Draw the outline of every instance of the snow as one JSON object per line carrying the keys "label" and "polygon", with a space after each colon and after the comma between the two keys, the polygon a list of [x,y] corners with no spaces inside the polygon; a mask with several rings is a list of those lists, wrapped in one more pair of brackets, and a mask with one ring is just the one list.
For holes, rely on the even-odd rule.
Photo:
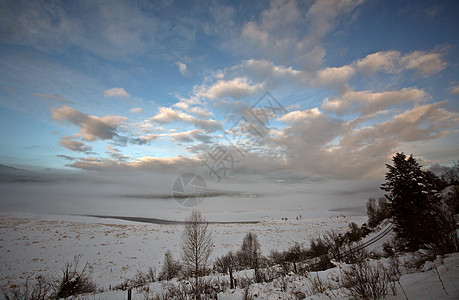
{"label": "snow", "polygon": [[[101,219],[88,217],[39,215],[23,214],[21,215],[0,215],[0,247],[1,251],[0,262],[0,286],[13,284],[24,280],[29,276],[52,274],[60,275],[66,262],[71,262],[76,254],[80,257],[80,264],[89,263],[93,279],[97,285],[106,289],[121,283],[127,278],[132,278],[138,270],[146,272],[150,266],[160,271],[165,252],[171,250],[175,258],[180,258],[180,248],[182,225],[163,225],[138,223],[112,219]],[[366,221],[366,217],[335,217],[327,218],[292,220],[275,220],[265,221],[255,224],[210,224],[209,228],[213,235],[214,249],[211,260],[232,250],[238,250],[246,233],[250,231],[257,234],[264,255],[268,255],[270,250],[284,250],[298,242],[307,246],[311,238],[331,229],[342,232],[347,231],[349,223],[354,222],[360,225]]]}
{"label": "snow", "polygon": [[[135,275],[139,270],[145,272],[150,267],[155,267],[159,273],[166,250],[171,250],[175,258],[180,258],[180,242],[183,225],[148,224],[114,219],[102,219],[90,217],[55,215],[5,214],[0,216],[0,287],[23,282],[28,276],[45,275],[59,276],[66,262],[72,262],[74,255],[79,255],[81,267],[88,261],[91,272],[91,278],[106,291],[93,295],[85,295],[80,299],[127,299],[127,291],[108,291],[109,286],[114,286]],[[331,229],[340,232],[348,231],[348,223],[354,222],[360,225],[366,221],[366,217],[333,217],[295,220],[265,220],[255,224],[210,224],[209,228],[213,235],[214,249],[211,260],[230,251],[239,249],[245,234],[250,231],[257,234],[264,255],[268,255],[270,250],[284,250],[298,242],[307,247],[310,239]],[[405,299],[400,284],[409,299],[459,299],[459,252],[426,263],[418,270],[401,267],[402,276],[396,286],[396,295],[388,294],[385,299]],[[319,272],[312,272],[307,276],[301,276],[291,273],[285,276],[287,291],[283,290],[284,282],[279,278],[271,282],[252,284],[249,291],[257,299],[296,299],[295,293],[305,295],[309,299],[350,299],[340,286],[342,270],[348,266],[337,261],[337,267]],[[218,298],[223,300],[242,299],[244,291],[241,287],[218,294]],[[376,232],[366,237],[362,243],[371,241],[390,228],[391,223],[387,221],[379,225]],[[392,231],[368,247],[370,251],[379,251],[383,244],[394,236]],[[390,259],[383,258],[379,260],[369,260],[370,265],[382,263],[386,268],[390,268]],[[234,274],[237,279],[252,277],[252,270],[245,270]],[[397,259],[401,262],[406,262],[414,259],[417,254],[407,253]],[[162,283],[150,283],[150,291],[161,291]],[[132,299],[144,299],[142,292],[132,289]],[[215,274],[207,277],[212,280],[228,279],[227,275]],[[318,291],[313,282],[319,280],[324,284],[324,291]]]}

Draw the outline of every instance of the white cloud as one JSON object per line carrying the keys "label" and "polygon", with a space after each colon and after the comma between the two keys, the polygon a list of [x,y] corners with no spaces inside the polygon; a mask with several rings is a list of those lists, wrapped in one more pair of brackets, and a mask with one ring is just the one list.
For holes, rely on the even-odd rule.
{"label": "white cloud", "polygon": [[176,107],[180,109],[185,110],[184,111],[197,116],[201,118],[208,118],[210,117],[214,114],[206,109],[207,108],[196,106],[192,106],[187,103],[192,103],[189,101],[185,101],[188,99],[180,99],[182,100],[173,105],[173,107]]}
{"label": "white cloud", "polygon": [[107,145],[104,149],[106,150],[106,154],[107,153],[114,159],[120,161],[124,161],[130,158],[131,157],[127,155],[123,155],[121,151],[117,148],[113,147],[113,145]]}
{"label": "white cloud", "polygon": [[123,122],[127,121],[127,117],[115,116],[107,116],[100,118],[96,116],[89,116],[71,107],[65,105],[58,108],[51,108],[51,114],[53,119],[59,121],[66,121],[80,127],[80,136],[86,141],[104,140],[111,139],[118,136],[116,130]]}
{"label": "white cloud", "polygon": [[136,113],[141,113],[145,110],[142,108],[138,107],[134,107],[130,109],[131,112]]}
{"label": "white cloud", "polygon": [[272,62],[265,60],[259,60],[251,59],[242,62],[241,64],[235,66],[230,69],[230,73],[241,74],[248,74],[255,78],[261,82],[272,81],[272,80],[284,82],[291,81],[297,82],[302,80],[304,73],[291,67],[276,65]]}
{"label": "white cloud", "polygon": [[344,66],[340,67],[330,67],[320,70],[316,73],[316,77],[314,83],[321,86],[338,86],[347,84],[349,82],[350,78],[354,76],[356,72],[352,66]]}
{"label": "white cloud", "polygon": [[441,59],[442,54],[437,52],[431,52],[415,51],[403,56],[397,51],[382,51],[367,56],[357,62],[357,67],[364,72],[373,72],[382,71],[391,74],[399,73],[405,70],[414,70],[421,74],[423,77],[427,77],[437,73],[446,68],[447,63]]}
{"label": "white cloud", "polygon": [[289,122],[297,123],[304,122],[307,120],[320,116],[321,114],[320,110],[318,108],[314,108],[312,109],[300,111],[293,111],[286,114],[279,119],[285,123],[291,123]]}
{"label": "white cloud", "polygon": [[165,172],[176,172],[179,170],[183,170],[187,168],[191,170],[195,170],[199,168],[201,164],[201,160],[196,158],[176,157],[161,157],[145,156],[129,161],[121,161],[117,159],[108,159],[93,157],[80,158],[79,160],[66,166],[87,170],[147,170]]}
{"label": "white cloud", "polygon": [[[282,64],[298,63],[305,69],[312,70],[317,69],[322,63],[326,53],[321,40],[344,20],[351,20],[347,17],[352,14],[356,7],[363,3],[363,0],[351,1],[329,0],[327,1],[316,1],[308,8],[309,3],[294,1],[272,1],[269,9],[263,11],[259,21],[250,21],[243,25],[240,40],[234,44],[237,50],[247,52],[253,57],[259,57],[265,59],[270,59]],[[304,33],[304,28],[308,28],[308,32]]]}
{"label": "white cloud", "polygon": [[69,137],[65,137],[60,139],[60,145],[70,150],[78,152],[82,152],[87,153],[91,151],[92,150],[92,146],[88,145],[86,145],[82,142],[69,139],[71,138]]}
{"label": "white cloud", "polygon": [[401,63],[406,66],[407,69],[414,69],[418,71],[425,77],[435,74],[441,71],[446,68],[447,63],[442,60],[440,53],[427,53],[420,51],[415,51],[407,55],[402,58]]}
{"label": "white cloud", "polygon": [[203,129],[195,129],[193,130],[177,133],[170,133],[169,136],[172,140],[176,141],[185,142],[193,142],[194,140],[198,140],[204,143],[209,143],[212,139],[211,135],[206,135]]}
{"label": "white cloud", "polygon": [[130,95],[122,88],[112,88],[104,91],[104,96],[107,97],[129,97]]}
{"label": "white cloud", "polygon": [[231,80],[219,80],[206,89],[200,92],[200,95],[206,97],[210,99],[219,99],[229,97],[236,99],[248,96],[261,91],[264,87],[264,83],[252,84],[248,78],[244,77],[238,77]]}
{"label": "white cloud", "polygon": [[167,1],[158,3],[141,5],[131,2],[115,0],[110,2],[98,1],[86,1],[74,3],[70,10],[67,4],[59,2],[55,3],[27,1],[3,1],[0,12],[0,28],[4,29],[5,34],[1,36],[2,41],[21,45],[25,45],[46,53],[65,53],[75,47],[92,54],[113,61],[130,61],[133,57],[153,52],[168,56],[171,49],[164,45],[164,40],[168,40],[168,46],[186,50],[195,43],[196,24],[190,21],[190,18],[177,17],[171,21],[158,12],[165,8],[170,9]]}
{"label": "white cloud", "polygon": [[192,73],[188,70],[187,65],[181,62],[178,61],[174,64],[176,64],[178,68],[181,75],[184,76],[190,76],[191,74]]}
{"label": "white cloud", "polygon": [[289,169],[293,172],[307,171],[319,175],[347,178],[380,177],[384,174],[384,165],[396,151],[404,151],[409,148],[412,143],[419,145],[458,131],[459,113],[447,111],[444,107],[445,101],[422,105],[416,104],[411,108],[383,120],[361,128],[354,127],[361,122],[346,122],[320,112],[317,108],[301,111],[293,111],[281,118],[288,126],[278,131],[270,140],[280,149],[284,149]]}
{"label": "white cloud", "polygon": [[69,104],[73,104],[73,102],[59,95],[53,94],[34,94],[37,96],[47,99],[55,101]]}
{"label": "white cloud", "polygon": [[156,123],[163,124],[170,123],[176,121],[181,121],[195,125],[198,128],[204,129],[207,132],[211,132],[216,131],[221,129],[222,127],[221,123],[215,120],[209,119],[199,119],[189,114],[166,107],[160,107],[158,114],[148,119]]}
{"label": "white cloud", "polygon": [[451,94],[459,94],[459,85],[454,85],[456,86],[452,86],[451,89]]}
{"label": "white cloud", "polygon": [[321,107],[323,110],[340,114],[352,113],[353,112],[358,112],[366,115],[374,113],[398,103],[411,102],[417,102],[426,100],[431,97],[425,92],[416,88],[405,88],[397,91],[387,91],[376,93],[369,91],[357,91],[349,90],[343,93],[340,97],[332,98],[326,98]]}
{"label": "white cloud", "polygon": [[[329,67],[312,72],[305,70],[299,70],[289,66],[276,65],[272,61],[251,59],[246,60],[239,64],[216,73],[214,76],[217,80],[214,84],[201,91],[200,95],[205,96],[209,96],[209,92],[213,92],[210,96],[215,98],[225,93],[219,91],[227,89],[231,90],[237,87],[243,90],[245,89],[247,94],[256,93],[262,90],[273,90],[282,86],[325,88],[335,88],[341,90],[347,87],[349,82],[356,72],[353,66],[347,65],[340,67]],[[248,91],[248,86],[252,89]]]}
{"label": "white cloud", "polygon": [[400,52],[396,51],[385,51],[379,52],[368,55],[362,59],[357,61],[357,66],[361,71],[368,72],[373,72],[382,71],[388,73],[397,73],[401,71],[398,65],[401,56]]}

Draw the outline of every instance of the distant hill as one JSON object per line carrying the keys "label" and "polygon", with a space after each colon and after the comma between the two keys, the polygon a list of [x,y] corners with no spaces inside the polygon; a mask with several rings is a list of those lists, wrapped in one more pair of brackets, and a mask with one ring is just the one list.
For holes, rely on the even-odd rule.
{"label": "distant hill", "polygon": [[21,169],[5,165],[1,164],[0,165],[0,174],[8,173],[12,173],[12,172],[16,173],[21,172],[26,172],[33,173],[30,171],[25,169]]}
{"label": "distant hill", "polygon": [[35,173],[31,171],[25,169],[21,169],[13,167],[0,164],[0,183],[9,182],[35,182],[39,181],[38,175]]}

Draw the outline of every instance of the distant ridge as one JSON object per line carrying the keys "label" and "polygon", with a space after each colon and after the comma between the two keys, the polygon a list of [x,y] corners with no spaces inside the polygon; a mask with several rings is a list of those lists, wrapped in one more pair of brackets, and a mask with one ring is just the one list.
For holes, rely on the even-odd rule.
{"label": "distant ridge", "polygon": [[0,165],[0,174],[2,174],[6,172],[8,173],[15,172],[24,172],[33,173],[30,171],[25,169],[21,169],[5,165],[1,164]]}
{"label": "distant ridge", "polygon": [[[136,222],[156,224],[180,225],[182,225],[186,223],[183,221],[179,221],[162,219],[152,218],[138,217],[120,216],[98,215],[81,215],[87,217],[92,217],[106,219],[116,219]],[[212,224],[255,224],[260,222],[258,221],[244,221],[222,222],[213,222],[210,221],[207,223]]]}
{"label": "distant ridge", "polygon": [[5,182],[11,183],[12,182],[35,182],[39,181],[37,174],[29,170],[25,169],[21,169],[1,164],[0,165],[0,183]]}

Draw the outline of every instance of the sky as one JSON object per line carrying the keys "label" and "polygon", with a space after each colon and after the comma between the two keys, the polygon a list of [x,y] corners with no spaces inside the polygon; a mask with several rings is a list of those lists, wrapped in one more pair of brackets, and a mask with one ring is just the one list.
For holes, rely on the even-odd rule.
{"label": "sky", "polygon": [[450,164],[459,157],[459,1],[320,0],[316,1],[34,1],[1,0],[0,8],[0,164],[29,169],[47,169],[72,172],[106,172],[145,171],[179,174],[186,171],[208,176],[219,182],[239,175],[274,176],[280,180],[317,180],[324,178],[355,180],[384,178],[385,166],[396,152],[412,153],[423,165]]}

